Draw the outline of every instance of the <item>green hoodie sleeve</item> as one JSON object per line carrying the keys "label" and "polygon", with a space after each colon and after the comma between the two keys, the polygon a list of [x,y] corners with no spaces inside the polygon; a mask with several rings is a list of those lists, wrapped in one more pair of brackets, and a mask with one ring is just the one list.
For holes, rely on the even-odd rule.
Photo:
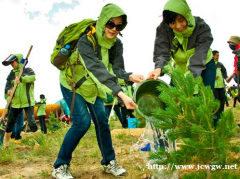
{"label": "green hoodie sleeve", "polygon": [[112,47],[109,59],[109,61],[112,65],[113,73],[116,74],[116,77],[122,79],[124,79],[124,82],[129,85],[131,85],[134,83],[129,81],[129,75],[133,74],[131,73],[132,72],[128,73],[125,70],[123,55],[123,46],[121,41],[119,40],[121,39],[117,39],[115,45]]}
{"label": "green hoodie sleeve", "polygon": [[7,81],[5,87],[5,91],[4,89],[5,92],[4,97],[7,101],[9,97],[9,95],[7,94],[8,90],[11,90],[13,86],[12,87],[11,80],[11,76],[13,75],[12,71],[11,71],[7,78]]}
{"label": "green hoodie sleeve", "polygon": [[24,71],[23,75],[21,77],[20,81],[23,83],[31,83],[35,81],[35,75],[34,71],[30,68],[26,68]]}
{"label": "green hoodie sleeve", "polygon": [[94,51],[91,42],[87,39],[87,35],[85,34],[79,39],[78,46],[78,50],[85,64],[87,69],[96,77],[98,81],[106,86],[110,89],[112,90],[112,94],[115,95],[117,95],[121,90],[121,89],[119,85],[117,85],[117,77],[116,77],[108,72],[107,69],[101,61],[98,56],[101,52],[100,46],[97,47],[97,52]]}

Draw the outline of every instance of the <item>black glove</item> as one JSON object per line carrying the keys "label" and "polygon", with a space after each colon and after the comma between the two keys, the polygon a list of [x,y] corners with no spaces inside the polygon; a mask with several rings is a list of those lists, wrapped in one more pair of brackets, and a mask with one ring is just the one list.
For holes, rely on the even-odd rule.
{"label": "black glove", "polygon": [[118,104],[119,106],[124,107],[125,105],[121,98],[117,96]]}

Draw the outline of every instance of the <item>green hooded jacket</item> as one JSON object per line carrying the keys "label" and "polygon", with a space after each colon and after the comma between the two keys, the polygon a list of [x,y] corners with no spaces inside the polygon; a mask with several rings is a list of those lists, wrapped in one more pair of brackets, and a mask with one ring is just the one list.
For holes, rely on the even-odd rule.
{"label": "green hooded jacket", "polygon": [[48,99],[44,98],[45,99],[41,99],[40,102],[39,102],[34,105],[38,107],[37,112],[37,116],[42,116],[46,114],[45,110],[46,108],[46,100]]}
{"label": "green hooded jacket", "polygon": [[[107,95],[107,100],[104,101],[104,105],[113,105],[113,103],[116,105],[118,105],[118,101],[116,97],[112,95],[108,94]],[[121,87],[122,90],[122,85],[126,85],[125,81],[122,79],[118,78],[117,82]],[[113,71],[112,69],[112,65],[110,63],[108,66],[108,70],[110,73],[111,74],[115,76],[116,76]],[[114,102],[115,100],[115,104]],[[123,91],[124,93],[124,90]],[[112,102],[109,102],[110,101]]]}
{"label": "green hooded jacket", "polygon": [[[28,68],[25,68],[20,79],[20,82],[17,87],[15,92],[11,103],[11,107],[16,108],[23,108],[33,106],[35,105],[34,92],[34,88],[35,74],[33,70],[31,68],[27,67]],[[10,73],[7,78],[7,82],[5,88],[5,99],[8,99],[9,96],[7,94],[8,90],[12,90],[12,89],[14,85],[14,81],[15,79],[18,75],[22,66],[22,65],[20,62],[17,69],[12,69]],[[21,54],[21,58],[20,60],[18,55],[15,56],[17,56],[19,61],[22,60],[23,56]]]}
{"label": "green hooded jacket", "polygon": [[190,8],[185,0],[170,0],[164,5],[164,10],[168,10],[183,15],[187,21],[188,25],[185,31],[180,33],[173,30],[169,27],[169,25],[162,22],[157,28],[157,31],[155,40],[154,55],[153,60],[155,64],[155,68],[159,68],[163,69],[164,66],[167,65],[170,60],[173,59],[175,67],[179,67],[186,73],[189,69],[195,77],[201,76],[202,71],[206,68],[205,66],[212,58],[212,53],[210,47],[213,40],[209,26],[200,17],[196,17],[192,16]]}
{"label": "green hooded jacket", "polygon": [[[80,63],[76,67],[75,72],[76,80],[76,84],[82,84],[76,89],[76,93],[80,94],[87,102],[94,104],[97,96],[103,99],[106,99],[106,93],[112,94],[116,96],[121,90],[120,86],[117,85],[117,79],[119,78],[123,79],[128,85],[133,83],[128,81],[130,73],[126,72],[124,67],[123,52],[123,47],[120,38],[108,39],[105,35],[105,24],[113,17],[123,16],[124,21],[124,28],[127,24],[127,17],[123,10],[114,4],[106,4],[103,8],[99,17],[96,24],[96,33],[93,35],[97,43],[97,49],[98,50],[94,51],[93,46],[86,33],[79,39],[78,44],[78,53],[72,54],[70,60],[75,60],[79,54]],[[64,71],[60,71],[60,83],[67,89],[71,90],[70,86],[67,82],[64,77]],[[116,76],[109,73],[108,68],[111,63],[112,69]]]}

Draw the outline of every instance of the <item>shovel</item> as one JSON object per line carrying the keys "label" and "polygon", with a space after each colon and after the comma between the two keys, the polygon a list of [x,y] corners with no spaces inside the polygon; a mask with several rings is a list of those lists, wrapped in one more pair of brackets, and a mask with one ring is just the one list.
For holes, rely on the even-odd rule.
{"label": "shovel", "polygon": [[[1,117],[0,120],[0,130],[1,132],[5,131],[4,127],[4,123],[3,120],[5,116],[9,106],[11,102],[15,92],[18,85],[18,83],[14,83],[14,86],[12,90],[12,93],[11,93],[6,105],[3,112]],[[19,75],[18,73],[18,78],[19,80],[22,74],[24,69],[27,62],[27,60],[25,60],[21,69],[20,70]],[[27,55],[26,59],[28,59],[30,54],[33,47],[32,45],[31,45]]]}

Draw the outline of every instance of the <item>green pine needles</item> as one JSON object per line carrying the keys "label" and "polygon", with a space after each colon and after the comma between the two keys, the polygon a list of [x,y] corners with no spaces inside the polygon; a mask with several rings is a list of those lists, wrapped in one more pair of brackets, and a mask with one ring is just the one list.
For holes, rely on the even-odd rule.
{"label": "green pine needles", "polygon": [[60,119],[56,118],[53,112],[50,112],[49,120],[50,118],[49,123],[47,126],[48,131],[53,133],[57,130],[63,127],[62,126]]}
{"label": "green pine needles", "polygon": [[[179,149],[170,153],[166,152],[163,148],[150,154],[150,159],[154,159],[158,165],[168,165],[175,166],[171,168],[176,170],[175,165],[195,165],[196,169],[198,164],[200,165],[209,165],[211,169],[199,170],[191,170],[191,173],[185,174],[183,178],[203,178],[220,178],[227,175],[234,177],[238,171],[238,169],[234,170],[212,170],[210,165],[233,165],[237,163],[231,163],[230,157],[230,153],[234,147],[231,142],[231,138],[235,137],[238,129],[237,124],[234,123],[234,117],[231,110],[225,110],[219,120],[215,128],[214,124],[215,113],[218,111],[219,105],[219,101],[215,100],[211,88],[204,86],[201,78],[195,79],[192,74],[184,75],[180,69],[171,69],[167,72],[171,77],[173,86],[162,85],[157,88],[160,92],[159,98],[166,105],[164,109],[160,109],[154,112],[154,117],[152,121],[157,129],[158,128],[167,131],[167,136],[170,140],[180,142],[181,144]],[[197,89],[199,94],[195,94]]]}

